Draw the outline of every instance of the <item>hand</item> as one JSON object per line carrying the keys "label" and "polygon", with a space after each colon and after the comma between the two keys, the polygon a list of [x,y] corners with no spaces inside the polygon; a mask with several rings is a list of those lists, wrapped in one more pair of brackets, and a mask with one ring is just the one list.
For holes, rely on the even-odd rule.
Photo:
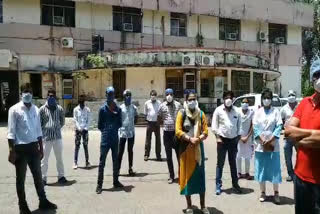
{"label": "hand", "polygon": [[8,160],[11,164],[15,165],[16,159],[16,152],[13,150],[12,149],[9,153]]}
{"label": "hand", "polygon": [[217,144],[223,144],[223,142],[221,138],[219,136],[217,139]]}
{"label": "hand", "polygon": [[247,143],[248,139],[248,137],[241,137],[240,139],[243,143]]}
{"label": "hand", "polygon": [[285,137],[292,139],[295,142],[297,142],[303,139],[296,130],[296,128],[292,126],[286,126],[285,129]]}
{"label": "hand", "polygon": [[196,144],[200,143],[200,139],[198,138],[197,138],[192,137],[191,139],[190,137],[190,142],[194,145],[198,145]]}

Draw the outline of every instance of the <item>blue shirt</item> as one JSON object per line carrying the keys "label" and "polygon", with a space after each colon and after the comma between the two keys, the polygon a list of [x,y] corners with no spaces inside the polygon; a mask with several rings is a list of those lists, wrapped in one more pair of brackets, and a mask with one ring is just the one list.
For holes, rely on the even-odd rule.
{"label": "blue shirt", "polygon": [[122,122],[122,126],[119,130],[119,134],[120,138],[133,138],[135,134],[135,118],[137,115],[137,108],[136,106],[132,104],[128,106],[127,106],[124,104],[123,104],[119,107],[121,108]]}
{"label": "blue shirt", "polygon": [[118,143],[118,131],[122,124],[121,117],[121,110],[116,104],[113,112],[111,111],[110,110],[107,103],[106,103],[100,108],[99,112],[98,123],[98,128],[101,132],[101,145],[105,145],[109,143]]}

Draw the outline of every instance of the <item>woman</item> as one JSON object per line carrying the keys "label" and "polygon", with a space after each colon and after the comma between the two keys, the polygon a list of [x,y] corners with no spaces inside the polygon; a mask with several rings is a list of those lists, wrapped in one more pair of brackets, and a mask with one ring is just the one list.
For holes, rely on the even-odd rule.
{"label": "woman", "polygon": [[272,107],[272,101],[273,95],[270,89],[265,89],[262,93],[261,100],[262,98],[262,107],[255,112],[253,119],[254,141],[256,146],[255,153],[255,178],[260,184],[261,195],[259,200],[263,203],[266,199],[266,181],[273,183],[274,195],[274,201],[276,204],[280,204],[279,189],[279,185],[282,181],[281,174],[280,158],[279,145],[279,140],[282,127],[282,121],[280,112],[276,108]]}
{"label": "woman", "polygon": [[[250,160],[253,154],[252,139],[252,135],[253,131],[252,126],[253,111],[249,108],[249,103],[247,98],[242,99],[240,114],[241,126],[240,131],[241,137],[238,143],[237,165],[238,177],[240,178],[244,178],[248,180],[252,180],[254,178],[249,174],[250,168]],[[242,159],[246,160],[245,161],[245,174],[242,174]]]}
{"label": "woman", "polygon": [[200,194],[200,201],[201,209],[204,214],[209,214],[208,210],[205,206],[205,174],[204,149],[202,141],[206,139],[208,135],[208,130],[206,117],[204,113],[199,109],[195,93],[191,92],[186,96],[186,101],[184,104],[184,109],[178,112],[176,123],[176,135],[179,140],[180,167],[179,174],[180,194],[186,196],[187,206],[186,214],[193,214],[192,206],[191,195],[196,194]]}

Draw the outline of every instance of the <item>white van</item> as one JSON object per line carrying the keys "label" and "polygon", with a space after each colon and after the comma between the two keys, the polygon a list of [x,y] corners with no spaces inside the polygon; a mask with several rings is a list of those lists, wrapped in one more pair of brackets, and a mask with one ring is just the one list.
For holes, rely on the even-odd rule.
{"label": "white van", "polygon": [[[253,93],[251,94],[246,94],[242,96],[236,98],[233,103],[234,106],[241,108],[241,103],[244,98],[247,98],[249,103],[249,107],[254,110],[255,110],[261,107],[262,106],[261,99],[261,94],[257,94]],[[278,95],[273,93],[272,106],[279,109],[279,112],[282,106],[281,101]]]}

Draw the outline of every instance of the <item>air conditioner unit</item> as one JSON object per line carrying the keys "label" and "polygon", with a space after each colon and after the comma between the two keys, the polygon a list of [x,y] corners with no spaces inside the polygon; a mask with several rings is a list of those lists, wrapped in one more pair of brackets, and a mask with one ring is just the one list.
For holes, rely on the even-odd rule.
{"label": "air conditioner unit", "polygon": [[195,56],[193,55],[188,54],[190,55],[183,55],[182,60],[182,66],[194,66],[195,64]]}
{"label": "air conditioner unit", "polygon": [[215,62],[214,56],[210,55],[204,55],[203,57],[202,55],[201,64],[201,65],[206,66],[214,66]]}
{"label": "air conditioner unit", "polygon": [[259,31],[258,34],[258,40],[261,41],[266,41],[266,33],[263,31]]}
{"label": "air conditioner unit", "polygon": [[123,31],[132,32],[133,32],[133,24],[129,23],[124,23],[123,26]]}
{"label": "air conditioner unit", "polygon": [[283,37],[279,37],[275,38],[275,43],[278,44],[284,44],[285,42],[285,38]]}
{"label": "air conditioner unit", "polygon": [[225,39],[229,40],[234,41],[238,39],[237,36],[238,38],[238,34],[236,33],[228,33],[227,36],[227,38]]}
{"label": "air conditioner unit", "polygon": [[56,25],[64,25],[64,17],[62,16],[54,16],[53,19],[53,24]]}
{"label": "air conditioner unit", "polygon": [[64,37],[62,38],[61,39],[61,44],[62,48],[72,48],[74,47],[73,42],[73,38],[68,37]]}

